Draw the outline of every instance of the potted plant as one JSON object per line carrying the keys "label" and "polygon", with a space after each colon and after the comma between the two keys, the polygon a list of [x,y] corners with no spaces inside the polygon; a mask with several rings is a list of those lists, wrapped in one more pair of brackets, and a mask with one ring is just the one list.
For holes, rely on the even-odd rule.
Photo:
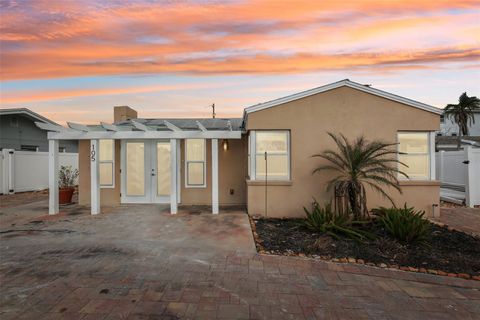
{"label": "potted plant", "polygon": [[71,166],[61,166],[59,173],[59,204],[68,204],[72,202],[72,197],[75,190],[76,180],[79,174],[78,170],[76,169],[73,170]]}

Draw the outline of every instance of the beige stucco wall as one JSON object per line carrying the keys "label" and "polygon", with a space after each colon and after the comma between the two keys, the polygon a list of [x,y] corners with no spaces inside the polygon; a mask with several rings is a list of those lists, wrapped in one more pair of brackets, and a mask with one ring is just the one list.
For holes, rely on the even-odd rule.
{"label": "beige stucco wall", "polygon": [[[247,141],[245,136],[241,139],[237,140],[229,140],[229,149],[225,151],[222,147],[222,140],[218,140],[219,146],[219,205],[246,205],[246,187],[247,163]],[[207,140],[206,149],[207,158],[206,171],[207,184],[205,188],[185,188],[184,143],[182,139],[181,144],[181,177],[180,181],[181,185],[181,205],[211,205],[211,140]],[[79,203],[85,205],[90,205],[90,140],[81,140],[79,144]],[[121,166],[120,147],[120,141],[117,140],[115,146],[116,150],[115,169],[115,188],[105,189],[101,188],[101,205],[116,205],[120,203],[120,195],[121,181],[120,170]],[[229,194],[232,188],[234,194]]]}
{"label": "beige stucco wall", "polygon": [[[229,140],[229,149],[225,151],[222,147],[222,140],[218,140],[219,166],[219,205],[241,205],[246,203],[246,183],[245,183],[247,172],[247,141],[245,136],[240,140]],[[207,183],[205,188],[185,188],[185,163],[184,140],[181,140],[181,204],[188,205],[211,205],[212,198],[211,197],[211,140],[207,140],[206,148],[207,156],[206,173]],[[230,195],[230,189],[234,191]]]}
{"label": "beige stucco wall", "polygon": [[[90,140],[80,140],[79,143],[79,203],[83,205],[90,205],[91,190],[90,185]],[[120,204],[120,141],[116,139],[115,144],[115,188],[101,188],[100,194],[101,204],[110,206]]]}
{"label": "beige stucco wall", "polygon": [[[396,142],[397,131],[405,130],[418,131],[433,131],[439,129],[439,116],[435,114],[389,100],[347,87],[336,89],[249,114],[247,124],[247,130],[266,129],[287,129],[291,131],[291,182],[283,185],[269,186],[267,192],[267,215],[273,217],[304,216],[302,206],[309,206],[314,196],[319,202],[329,202],[333,195],[325,190],[326,182],[333,177],[332,173],[312,174],[313,169],[324,162],[320,159],[310,157],[314,154],[336,146],[326,132],[342,133],[351,140],[363,134],[367,139],[381,139],[388,142]],[[432,204],[439,204],[439,183],[424,185],[415,185],[403,186],[403,195],[395,191],[388,192],[395,200],[397,205],[409,204],[426,211],[428,215],[432,215]],[[265,214],[265,187],[258,185],[249,185],[246,193],[249,214]],[[389,204],[383,199],[369,190],[368,195],[368,204],[370,208]]]}

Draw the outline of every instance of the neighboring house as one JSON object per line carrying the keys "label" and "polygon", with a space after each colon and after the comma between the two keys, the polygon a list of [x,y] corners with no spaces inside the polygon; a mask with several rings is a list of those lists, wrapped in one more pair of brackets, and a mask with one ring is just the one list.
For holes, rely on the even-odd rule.
{"label": "neighboring house", "polygon": [[[363,135],[370,140],[379,139],[389,142],[398,142],[398,149],[406,154],[399,156],[410,168],[402,168],[411,178],[401,180],[402,195],[393,189],[387,190],[398,206],[409,205],[425,211],[430,217],[439,203],[439,183],[435,178],[435,133],[439,128],[441,110],[431,106],[347,80],[342,81],[245,108],[243,118],[227,119],[137,119],[137,112],[127,107],[115,107],[114,124],[87,126],[70,123],[71,130],[53,125],[39,125],[49,131],[50,146],[54,151],[60,139],[79,139],[80,171],[79,200],[81,204],[91,204],[92,214],[100,213],[100,205],[116,205],[122,203],[169,203],[171,212],[176,214],[178,205],[212,205],[212,213],[218,213],[219,206],[246,205],[249,214],[273,217],[299,217],[304,215],[302,206],[309,206],[315,197],[320,203],[332,201],[333,193],[326,191],[326,184],[332,177],[331,173],[311,174],[322,161],[311,156],[335,145],[326,132],[341,133],[351,139]],[[54,170],[50,182],[50,214],[58,213],[57,187]],[[370,208],[390,205],[386,199],[368,190],[368,204]],[[53,151],[50,158],[51,168],[56,167],[57,155]]]}
{"label": "neighboring house", "polygon": [[[37,121],[50,124],[57,125],[56,123],[26,108],[15,108],[11,109],[0,109],[0,150],[5,149],[11,149],[19,151],[48,151],[48,146],[47,133],[36,126],[35,123]],[[77,152],[78,146],[78,141],[74,140],[72,141],[62,140],[59,146],[61,152],[66,152],[73,153]]]}
{"label": "neighboring house", "polygon": [[[442,114],[441,116],[440,129],[439,134],[442,136],[457,136],[459,133],[459,128],[455,121],[454,121],[452,117],[447,117]],[[480,136],[480,111],[474,111],[474,117],[475,123],[469,123],[468,130],[469,128],[469,136],[477,137]]]}

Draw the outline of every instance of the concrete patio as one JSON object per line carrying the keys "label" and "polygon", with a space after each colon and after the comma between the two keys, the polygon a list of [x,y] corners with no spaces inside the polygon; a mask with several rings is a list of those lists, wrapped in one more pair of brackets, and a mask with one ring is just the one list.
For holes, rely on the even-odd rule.
{"label": "concrete patio", "polygon": [[298,258],[256,255],[247,214],[240,211],[221,213],[217,216],[199,211],[183,212],[173,216],[167,213],[164,207],[152,205],[131,205],[103,209],[104,214],[94,216],[88,215],[89,209],[73,205],[62,208],[58,216],[41,216],[49,210],[45,199],[9,206],[2,203],[0,219],[0,276],[1,286],[0,315],[2,319],[282,319],[480,319],[480,282],[352,265],[344,265]]}

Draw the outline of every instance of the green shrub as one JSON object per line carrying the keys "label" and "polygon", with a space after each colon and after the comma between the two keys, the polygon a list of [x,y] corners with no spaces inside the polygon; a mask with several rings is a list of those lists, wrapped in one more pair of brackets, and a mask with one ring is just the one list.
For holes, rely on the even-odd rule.
{"label": "green shrub", "polygon": [[357,223],[351,220],[351,214],[337,214],[332,209],[331,204],[327,204],[323,207],[320,206],[316,200],[312,203],[312,208],[310,211],[304,207],[306,217],[301,224],[305,227],[313,231],[325,233],[339,240],[339,234],[355,240],[364,240],[373,238],[373,235],[362,230],[358,230],[352,226]]}
{"label": "green shrub", "polygon": [[430,232],[430,222],[424,218],[425,212],[423,211],[417,211],[413,208],[408,208],[405,203],[404,208],[386,208],[382,207],[378,209],[374,209],[373,211],[378,217],[378,221],[385,229],[390,236],[402,242],[413,243],[425,242],[429,238]]}

